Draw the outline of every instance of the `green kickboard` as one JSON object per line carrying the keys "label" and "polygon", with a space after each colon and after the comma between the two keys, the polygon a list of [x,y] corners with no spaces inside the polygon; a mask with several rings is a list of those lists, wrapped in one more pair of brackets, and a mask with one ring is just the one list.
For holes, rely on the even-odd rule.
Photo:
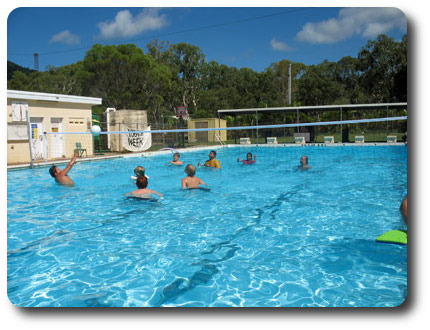
{"label": "green kickboard", "polygon": [[391,243],[402,244],[407,244],[407,232],[402,230],[393,230],[385,233],[376,238],[376,241],[381,242]]}

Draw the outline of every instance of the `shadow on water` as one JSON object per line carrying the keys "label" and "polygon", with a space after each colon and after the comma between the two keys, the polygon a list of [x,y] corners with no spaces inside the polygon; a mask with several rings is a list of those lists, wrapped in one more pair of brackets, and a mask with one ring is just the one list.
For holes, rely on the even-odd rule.
{"label": "shadow on water", "polygon": [[41,247],[46,245],[51,241],[59,239],[61,239],[63,242],[66,236],[73,237],[75,233],[65,230],[58,230],[52,234],[42,238],[29,243],[25,246],[24,247],[8,251],[7,254],[8,257],[13,256],[15,257],[27,255],[33,253]]}
{"label": "shadow on water", "polygon": [[282,204],[287,202],[303,188],[303,184],[294,187],[291,192],[282,193],[277,197],[275,201],[255,210],[257,215],[254,221],[250,224],[242,228],[237,229],[226,241],[210,245],[210,251],[201,252],[201,256],[206,256],[222,250],[226,250],[222,258],[213,259],[205,258],[198,262],[191,264],[194,266],[201,265],[201,269],[196,272],[189,278],[179,278],[163,288],[158,289],[153,299],[151,300],[150,305],[154,307],[159,307],[165,304],[199,285],[208,283],[219,271],[217,264],[233,258],[236,252],[241,249],[237,244],[232,242],[241,235],[247,233],[255,227],[260,225],[264,212],[270,212],[270,218],[274,219]]}
{"label": "shadow on water", "polygon": [[[36,253],[41,248],[55,241],[61,240],[61,242],[70,241],[79,233],[88,232],[101,229],[103,227],[117,223],[121,225],[121,221],[140,216],[155,207],[161,207],[162,203],[155,199],[151,200],[137,200],[125,199],[123,206],[129,207],[130,204],[139,206],[139,208],[134,209],[124,212],[108,215],[104,219],[94,220],[95,225],[88,228],[77,229],[73,231],[67,230],[58,230],[53,233],[39,239],[29,242],[23,247],[11,250],[7,252],[7,257],[18,257]],[[140,207],[143,205],[147,207]]]}

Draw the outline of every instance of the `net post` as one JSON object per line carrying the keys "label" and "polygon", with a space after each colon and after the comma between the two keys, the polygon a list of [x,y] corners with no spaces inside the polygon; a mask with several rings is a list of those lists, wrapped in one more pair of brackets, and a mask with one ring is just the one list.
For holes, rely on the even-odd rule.
{"label": "net post", "polygon": [[387,127],[387,137],[389,134],[389,123],[388,119],[389,115],[389,110],[387,105],[386,107],[386,111],[387,123],[386,121]]}
{"label": "net post", "polygon": [[49,146],[47,136],[47,132],[45,132],[47,131],[43,132],[45,148],[46,152],[45,163],[46,166],[47,162],[47,161],[49,157]]}
{"label": "net post", "polygon": [[[117,149],[120,153],[121,152],[123,144],[123,136],[124,136],[123,134],[119,134],[117,141],[118,144]],[[121,131],[129,130],[128,129],[128,128],[126,129],[122,123],[118,123],[119,129]]]}
{"label": "net post", "polygon": [[[237,127],[237,116],[238,115],[234,114],[234,126]],[[234,132],[235,140],[235,144],[237,144],[237,131]]]}
{"label": "net post", "polygon": [[[283,128],[283,134],[284,140],[285,142],[286,132],[286,127]],[[286,119],[285,112],[283,114],[283,124],[285,124]]]}
{"label": "net post", "polygon": [[[164,116],[165,115],[161,114],[161,125],[163,130],[165,129],[164,120]],[[162,137],[162,142],[164,148],[165,145],[165,135],[163,132]]]}
{"label": "net post", "polygon": [[[218,112],[218,128],[222,127],[221,126],[220,118],[220,114]],[[220,138],[220,141],[222,141],[221,135],[221,131],[219,130],[218,129],[218,134]]]}
{"label": "net post", "polygon": [[26,111],[27,127],[28,141],[29,145],[30,163],[30,168],[34,169],[33,158],[33,153],[31,139],[31,133],[30,120],[28,108],[27,106]]}
{"label": "net post", "polygon": [[343,127],[342,123],[343,119],[343,111],[341,106],[340,109],[340,122],[341,120],[340,128],[340,132],[341,142],[343,142],[343,135],[342,137],[343,131]]}
{"label": "net post", "polygon": [[258,146],[258,141],[259,143],[258,138],[258,111],[256,111],[256,127],[257,125],[256,132],[256,139],[257,143],[256,143]]}

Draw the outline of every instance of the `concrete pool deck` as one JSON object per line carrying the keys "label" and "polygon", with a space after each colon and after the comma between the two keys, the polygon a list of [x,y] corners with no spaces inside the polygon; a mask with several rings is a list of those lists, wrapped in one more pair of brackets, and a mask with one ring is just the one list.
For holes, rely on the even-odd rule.
{"label": "concrete pool deck", "polygon": [[[297,148],[318,147],[331,147],[354,146],[358,147],[377,146],[395,146],[406,145],[402,142],[390,143],[383,142],[377,143],[367,142],[365,143],[333,143],[329,144],[321,143],[293,144],[292,143],[284,144],[236,144],[204,146],[175,149],[179,152],[195,152],[205,150],[240,147],[242,148],[255,147],[273,148],[280,147],[293,147]],[[168,150],[148,151],[132,153],[119,153],[107,155],[95,155],[91,157],[79,158],[78,157],[77,162],[85,162],[119,158],[142,157],[149,157],[164,154],[171,154],[172,152],[170,149]],[[59,160],[41,161],[33,163],[33,168],[46,167],[61,164],[67,164],[71,159],[57,159]],[[25,163],[23,164],[15,164],[7,165],[7,170],[15,170],[32,168],[30,163]]]}

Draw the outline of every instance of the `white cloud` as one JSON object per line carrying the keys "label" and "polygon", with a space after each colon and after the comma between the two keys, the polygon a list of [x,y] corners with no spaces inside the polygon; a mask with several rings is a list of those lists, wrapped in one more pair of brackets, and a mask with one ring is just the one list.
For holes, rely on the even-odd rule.
{"label": "white cloud", "polygon": [[407,20],[403,12],[396,8],[345,8],[340,10],[337,18],[333,18],[317,23],[308,23],[304,25],[301,31],[296,35],[296,39],[303,42],[324,44],[335,43],[349,38],[355,35],[372,39],[376,37],[380,34],[386,33],[394,29],[406,32]]}
{"label": "white cloud", "polygon": [[66,30],[54,35],[50,40],[49,43],[64,43],[68,45],[73,45],[80,44],[80,39],[77,35],[73,34],[68,30]]}
{"label": "white cloud", "polygon": [[167,25],[166,15],[158,13],[162,9],[156,8],[148,8],[133,16],[129,10],[123,10],[118,12],[115,17],[114,21],[108,22],[103,22],[97,23],[100,30],[99,38],[110,39],[136,36],[146,31],[159,29]]}
{"label": "white cloud", "polygon": [[272,38],[271,43],[271,47],[273,50],[286,52],[295,50],[293,48],[289,46],[285,43],[277,40],[274,38]]}

